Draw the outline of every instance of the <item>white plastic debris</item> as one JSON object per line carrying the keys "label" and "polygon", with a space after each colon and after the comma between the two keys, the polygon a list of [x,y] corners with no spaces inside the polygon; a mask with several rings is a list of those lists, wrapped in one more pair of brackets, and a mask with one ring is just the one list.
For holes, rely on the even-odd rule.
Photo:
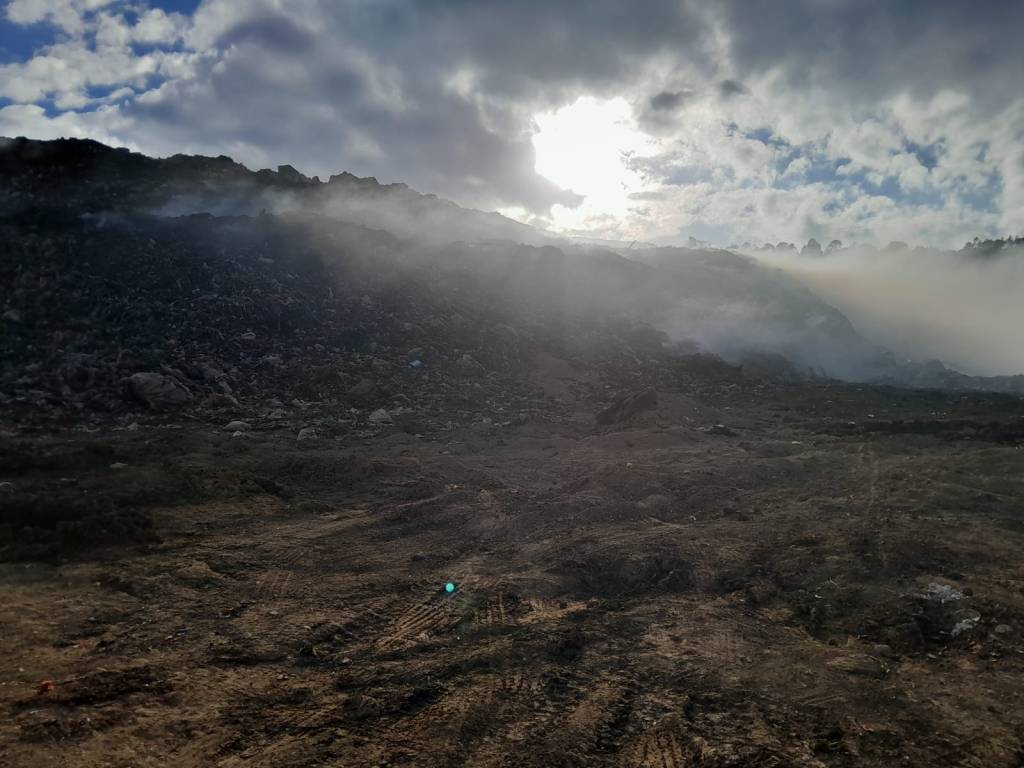
{"label": "white plastic debris", "polygon": [[965,597],[964,593],[951,586],[934,582],[928,585],[921,596],[929,600],[944,603],[963,599]]}

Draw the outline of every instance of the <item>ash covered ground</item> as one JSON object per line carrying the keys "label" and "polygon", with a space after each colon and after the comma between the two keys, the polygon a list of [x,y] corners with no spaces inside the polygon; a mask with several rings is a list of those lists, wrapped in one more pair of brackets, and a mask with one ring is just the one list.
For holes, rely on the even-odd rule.
{"label": "ash covered ground", "polygon": [[[321,184],[290,171],[251,173],[225,159],[151,160],[86,142],[17,142],[5,148],[0,253],[0,625],[0,763],[21,766],[454,766],[1019,766],[1024,758],[1024,451],[1024,406],[1015,377],[986,381],[896,359],[863,340],[845,317],[784,276],[734,254],[658,249],[629,254],[569,246],[507,220],[352,176]],[[737,346],[742,329],[711,335],[741,296],[761,333],[757,349]]]}

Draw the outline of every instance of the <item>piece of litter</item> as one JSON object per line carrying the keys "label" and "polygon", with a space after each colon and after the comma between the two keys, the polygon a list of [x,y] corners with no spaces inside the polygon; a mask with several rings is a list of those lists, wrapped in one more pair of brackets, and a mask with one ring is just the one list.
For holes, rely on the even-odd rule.
{"label": "piece of litter", "polygon": [[943,603],[959,600],[964,598],[964,593],[951,586],[934,582],[932,582],[926,588],[921,596],[929,600],[935,601]]}

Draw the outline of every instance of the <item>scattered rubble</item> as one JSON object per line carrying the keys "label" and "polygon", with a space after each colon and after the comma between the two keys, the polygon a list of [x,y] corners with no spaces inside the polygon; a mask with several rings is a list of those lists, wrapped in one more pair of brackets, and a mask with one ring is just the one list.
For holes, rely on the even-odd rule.
{"label": "scattered rubble", "polygon": [[155,410],[165,410],[177,408],[193,403],[194,398],[190,391],[180,383],[169,376],[153,372],[135,373],[128,378],[126,384],[131,395],[149,408]]}
{"label": "scattered rubble", "polygon": [[657,407],[657,393],[653,387],[647,387],[641,390],[623,395],[617,398],[614,403],[598,413],[594,418],[598,425],[608,425],[623,422],[628,420],[637,414]]}
{"label": "scattered rubble", "polygon": [[380,425],[389,424],[392,422],[392,418],[388,411],[382,407],[373,411],[368,417],[369,424]]}
{"label": "scattered rubble", "polygon": [[928,584],[922,594],[925,599],[942,603],[962,600],[966,596],[963,592],[949,585],[933,582]]}

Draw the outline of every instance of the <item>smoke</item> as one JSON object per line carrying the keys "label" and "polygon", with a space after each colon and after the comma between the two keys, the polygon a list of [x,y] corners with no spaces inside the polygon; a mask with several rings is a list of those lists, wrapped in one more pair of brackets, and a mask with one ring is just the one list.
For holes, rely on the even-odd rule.
{"label": "smoke", "polygon": [[[505,240],[534,245],[543,245],[553,243],[555,238],[531,226],[514,221],[498,214],[463,208],[443,198],[417,192],[404,184],[379,184],[375,178],[360,178],[344,172],[324,185],[304,178],[304,183],[295,187],[265,186],[252,180],[178,193],[148,211],[156,216],[173,217],[204,213],[216,216],[255,216],[261,213],[277,214],[294,213],[314,214],[372,229],[386,231],[399,238],[430,246],[461,241]],[[268,178],[275,179],[280,175],[264,171]]]}
{"label": "smoke", "polygon": [[[462,208],[449,201],[419,193],[402,184],[379,184],[376,179],[340,174],[324,185],[293,172],[263,172],[262,177],[184,190],[154,212],[166,216],[203,212],[221,216],[295,212],[319,215],[390,233],[413,247],[430,250],[460,241],[468,244],[499,241],[536,246],[557,245],[569,259],[563,266],[572,266],[575,302],[646,315],[673,339],[689,339],[732,360],[757,352],[783,355],[800,367],[851,380],[904,379],[908,373],[899,362],[937,359],[968,375],[990,376],[1024,373],[1024,347],[1016,336],[1024,324],[1024,247],[1005,248],[983,259],[966,251],[844,249],[824,255],[803,257],[791,252],[757,252],[746,255],[697,249],[642,247],[617,250],[630,263],[641,262],[654,271],[628,270],[576,253],[577,246],[500,215]],[[505,262],[485,247],[476,254],[484,261]],[[548,286],[541,281],[536,292],[545,294]]]}
{"label": "smoke", "polygon": [[938,359],[965,373],[984,376],[1024,374],[1024,344],[1020,343],[1024,320],[1024,247],[1006,248],[993,258],[977,258],[967,250],[958,252],[918,249],[893,252],[851,248],[820,257],[802,257],[792,253],[766,252],[753,254],[760,260],[784,270],[846,315],[863,336],[903,357],[918,360]]}

